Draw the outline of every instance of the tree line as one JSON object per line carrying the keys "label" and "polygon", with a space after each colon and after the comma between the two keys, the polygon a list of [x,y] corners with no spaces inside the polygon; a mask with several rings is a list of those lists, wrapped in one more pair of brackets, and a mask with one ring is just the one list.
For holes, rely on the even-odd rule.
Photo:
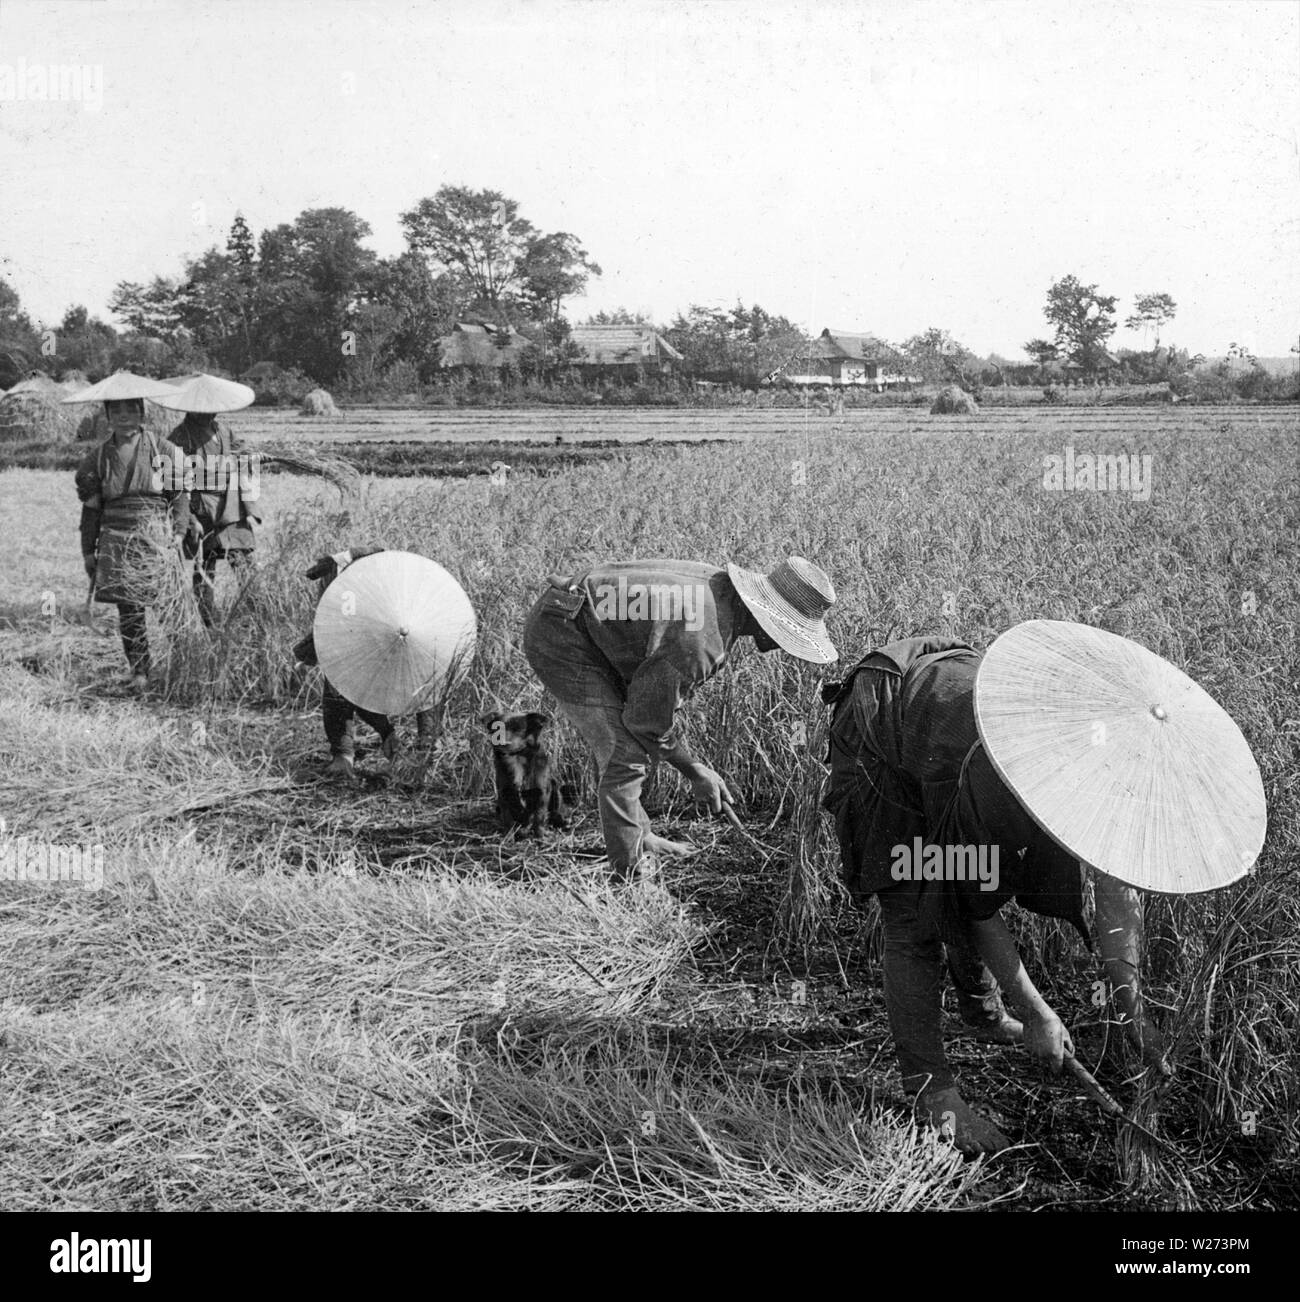
{"label": "tree line", "polygon": [[[238,213],[224,242],[185,262],[181,276],[118,283],[108,302],[116,327],[73,305],[55,329],[33,323],[10,286],[0,279],[0,384],[8,385],[31,369],[98,377],[122,365],[150,375],[211,369],[239,377],[261,361],[309,382],[358,394],[384,387],[411,391],[440,378],[438,341],[458,322],[472,321],[510,328],[490,335],[500,343],[523,337],[510,365],[524,376],[554,381],[578,360],[563,307],[602,271],[571,232],[542,232],[521,214],[518,203],[497,191],[447,185],[400,215],[407,248],[395,257],[381,258],[364,245],[372,229],[346,208],[313,208],[256,236]],[[1126,325],[1154,336],[1152,348],[1109,354],[1105,345],[1117,327],[1117,299],[1069,274],[1049,286],[1043,311],[1053,335],[1025,343],[1026,360],[978,356],[944,329],[934,326],[896,344],[879,340],[878,361],[898,383],[955,383],[973,391],[992,384],[1049,382],[1071,376],[1162,380],[1201,361],[1160,345],[1160,333],[1178,310],[1168,293],[1139,293]],[[657,329],[682,355],[686,375],[750,388],[772,381],[807,357],[811,340],[787,317],[740,303],[728,310],[693,304]],[[586,324],[650,324],[619,308],[588,318]]]}

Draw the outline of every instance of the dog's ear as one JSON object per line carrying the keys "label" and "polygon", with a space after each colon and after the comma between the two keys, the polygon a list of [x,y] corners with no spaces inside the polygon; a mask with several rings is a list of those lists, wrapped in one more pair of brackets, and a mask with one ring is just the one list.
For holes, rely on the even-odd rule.
{"label": "dog's ear", "polygon": [[551,721],[549,716],[540,712],[529,712],[525,717],[526,722],[525,733],[527,738],[535,741]]}

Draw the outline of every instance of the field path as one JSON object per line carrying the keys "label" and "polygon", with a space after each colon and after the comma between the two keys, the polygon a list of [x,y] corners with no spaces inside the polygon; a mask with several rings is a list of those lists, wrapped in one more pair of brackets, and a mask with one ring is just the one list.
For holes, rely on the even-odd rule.
{"label": "field path", "polygon": [[1063,441],[1075,434],[1140,438],[1154,430],[1212,431],[1227,423],[1255,425],[1262,431],[1300,428],[1300,408],[1293,406],[1249,407],[1188,405],[1168,408],[1118,406],[988,407],[976,417],[934,417],[923,407],[882,407],[851,410],[840,418],[798,409],[635,409],[545,408],[523,409],[449,409],[362,407],[345,410],[338,418],[309,418],[290,411],[254,407],[229,418],[237,433],[249,439],[325,444],[363,442],[612,442],[739,440],[837,432],[871,434],[915,433],[919,435],[973,430],[995,434],[1060,432]]}

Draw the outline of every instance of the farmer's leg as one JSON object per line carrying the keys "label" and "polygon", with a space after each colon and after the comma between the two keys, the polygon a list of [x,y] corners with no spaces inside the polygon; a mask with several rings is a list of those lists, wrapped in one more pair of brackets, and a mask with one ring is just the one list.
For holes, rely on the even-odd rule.
{"label": "farmer's leg", "polygon": [[355,754],[354,721],[355,707],[335,689],[329,680],[324,679],[322,694],[322,716],[325,733],[330,747],[332,760],[342,767],[350,768]]}
{"label": "farmer's leg", "polygon": [[942,1040],[942,985],[943,945],[919,920],[916,892],[905,888],[879,893],[885,936],[885,990],[887,1009],[906,1092],[916,1092],[916,1115],[941,1129],[964,1154],[995,1153],[1009,1146],[1009,1141],[993,1123],[970,1108],[960,1094],[945,1055]]}
{"label": "farmer's leg", "polygon": [[218,554],[214,551],[205,551],[201,562],[195,562],[192,583],[199,614],[204,626],[210,629],[213,625],[215,616],[215,578]]}
{"label": "farmer's leg", "polygon": [[147,676],[150,671],[150,659],[147,638],[146,610],[143,605],[130,602],[117,602],[120,634],[132,676]]}
{"label": "farmer's leg", "polygon": [[417,740],[426,746],[434,744],[438,739],[440,731],[439,727],[438,710],[433,708],[418,711],[416,717]]}
{"label": "farmer's leg", "polygon": [[649,819],[639,800],[647,769],[649,756],[627,731],[622,722],[622,703],[612,700],[606,705],[587,705],[559,702],[559,707],[592,749],[599,775],[598,807],[612,875],[617,879],[627,880],[640,871],[649,875],[654,865],[638,866],[647,852],[646,839],[651,836]]}
{"label": "farmer's leg", "polygon": [[925,1089],[951,1087],[955,1081],[943,1049],[942,1031],[943,947],[936,934],[924,934],[918,915],[917,893],[907,884],[878,893],[884,932],[884,989],[888,1016],[905,1090],[911,1095]]}

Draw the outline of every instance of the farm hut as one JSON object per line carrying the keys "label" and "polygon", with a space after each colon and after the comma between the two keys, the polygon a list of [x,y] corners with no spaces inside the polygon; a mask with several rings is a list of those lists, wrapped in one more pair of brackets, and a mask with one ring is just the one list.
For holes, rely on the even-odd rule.
{"label": "farm hut", "polygon": [[510,365],[518,365],[525,349],[529,347],[530,341],[511,327],[489,323],[463,322],[456,324],[450,333],[438,339],[438,367],[442,370],[458,370],[472,368],[499,370]]}
{"label": "farm hut", "polygon": [[792,361],[771,377],[775,381],[798,385],[864,387],[882,391],[887,385],[906,382],[910,378],[886,371],[887,362],[894,350],[870,333],[837,330],[827,327],[809,346],[806,352]]}
{"label": "farm hut", "polygon": [[683,355],[649,325],[588,325],[571,327],[571,341],[581,352],[574,365],[585,373],[623,369],[639,368],[647,374],[671,375],[683,361]]}

